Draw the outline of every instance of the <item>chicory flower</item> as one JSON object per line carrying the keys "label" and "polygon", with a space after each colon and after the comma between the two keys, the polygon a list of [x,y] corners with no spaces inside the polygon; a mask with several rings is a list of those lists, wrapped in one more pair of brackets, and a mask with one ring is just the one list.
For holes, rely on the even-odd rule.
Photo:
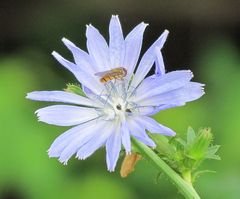
{"label": "chicory flower", "polygon": [[[107,167],[109,171],[114,171],[122,146],[127,154],[131,154],[131,136],[151,147],[155,147],[155,143],[147,135],[146,130],[152,133],[156,133],[168,136],[174,136],[175,132],[169,128],[160,124],[150,117],[152,115],[162,110],[178,106],[183,106],[187,102],[195,100],[199,98],[204,94],[202,84],[190,81],[193,76],[192,72],[188,70],[182,70],[165,73],[165,69],[161,52],[163,46],[168,35],[167,29],[161,35],[144,54],[137,67],[139,56],[141,50],[144,31],[148,24],[140,23],[124,38],[120,22],[118,16],[112,16],[109,27],[109,45],[96,28],[91,25],[87,26],[86,34],[87,40],[87,48],[88,52],[83,51],[65,38],[61,39],[65,45],[71,52],[75,62],[68,61],[56,52],[51,53],[58,62],[72,72],[75,77],[81,84],[84,95],[63,91],[35,91],[27,94],[27,98],[32,100],[65,103],[66,104],[47,106],[36,111],[39,120],[46,123],[61,126],[74,126],[57,138],[53,143],[48,151],[49,157],[57,157],[61,163],[67,164],[68,160],[75,154],[78,159],[85,159],[102,146],[106,146],[106,155]],[[122,74],[113,73],[114,69],[120,69],[124,69],[126,73]],[[147,77],[147,74],[155,64],[155,74]],[[105,82],[101,82],[98,74],[107,75]]]}

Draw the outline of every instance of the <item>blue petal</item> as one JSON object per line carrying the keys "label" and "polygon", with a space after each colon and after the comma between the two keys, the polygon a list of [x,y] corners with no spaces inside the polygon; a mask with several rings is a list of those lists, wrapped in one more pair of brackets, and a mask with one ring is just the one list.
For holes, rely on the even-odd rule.
{"label": "blue petal", "polygon": [[131,145],[130,134],[129,130],[125,121],[123,122],[122,123],[121,127],[122,139],[122,143],[124,147],[127,154],[129,154],[131,151]]}
{"label": "blue petal", "polygon": [[155,63],[156,67],[155,70],[155,74],[156,76],[160,76],[164,74],[165,74],[165,67],[162,54],[161,51],[161,50],[158,46],[155,50],[156,54],[156,58]]}
{"label": "blue petal", "polygon": [[87,143],[94,137],[99,133],[99,129],[102,129],[105,125],[106,127],[106,122],[104,121],[97,121],[97,120],[93,122],[95,123],[87,123],[83,129],[78,129],[80,130],[78,134],[75,135],[77,136],[72,137],[71,141],[69,141],[66,147],[62,150],[60,155],[59,157],[59,161],[65,164],[67,164],[67,161],[76,153],[78,149],[85,145]]}
{"label": "blue petal", "polygon": [[103,37],[96,28],[91,25],[90,25],[88,26],[87,27],[86,33],[87,41],[87,46],[90,57],[95,61],[97,69],[95,70],[98,72],[111,69],[110,68],[110,61],[108,45]]}
{"label": "blue petal", "polygon": [[189,70],[181,70],[179,71],[174,71],[158,77],[153,77],[155,78],[149,77],[147,78],[140,84],[135,93],[135,100],[138,101],[142,100],[146,98],[149,98],[156,95],[180,88],[184,86],[192,79],[193,75],[191,71]]}
{"label": "blue petal", "polygon": [[140,115],[143,115],[150,116],[155,114],[162,110],[165,110],[171,108],[185,105],[185,103],[179,103],[177,104],[169,104],[171,105],[167,104],[167,105],[154,106],[140,107],[139,110],[145,109],[146,110],[142,113],[145,113]]}
{"label": "blue petal", "polygon": [[178,89],[173,90],[168,92],[162,93],[158,95],[151,97],[143,99],[137,102],[140,106],[151,106],[170,105],[180,104],[184,105],[187,102],[195,100],[201,97],[204,93],[203,88],[203,84],[198,83],[194,82],[190,82],[185,85],[185,86]]}
{"label": "blue petal", "polygon": [[174,136],[177,134],[174,131],[169,128],[162,125],[157,122],[153,119],[149,117],[145,116],[139,116],[141,117],[137,117],[136,120],[143,125],[144,125],[146,129],[152,133],[156,133],[168,136]]}
{"label": "blue petal", "polygon": [[75,75],[78,80],[78,76],[80,75],[77,74],[79,70],[79,69],[74,63],[70,62],[62,57],[61,55],[54,51],[53,50],[52,54],[56,60],[70,71]]}
{"label": "blue petal", "polygon": [[35,92],[28,93],[26,97],[28,99],[39,101],[56,102],[60,102],[74,104],[87,106],[96,107],[97,105],[95,102],[93,105],[93,101],[85,97],[72,93],[61,91],[33,91]]}
{"label": "blue petal", "polygon": [[63,42],[70,51],[71,51],[74,58],[76,64],[85,72],[93,75],[94,74],[97,72],[96,68],[92,62],[92,61],[90,57],[87,53],[76,46],[72,42],[65,38],[62,39]]}
{"label": "blue petal", "polygon": [[143,56],[140,62],[136,72],[134,76],[134,78],[131,84],[132,87],[136,88],[138,85],[144,78],[150,70],[155,60],[156,56],[156,55],[155,51],[157,47],[161,50],[165,42],[169,32],[166,29],[162,34],[154,43],[146,52]]}
{"label": "blue petal", "polygon": [[109,37],[110,35],[109,49],[110,59],[112,68],[121,67],[123,66],[123,62],[125,51],[125,46],[124,39],[120,22],[118,16],[112,16],[109,27]]}
{"label": "blue petal", "polygon": [[138,107],[137,110],[140,116],[141,115],[148,115],[152,113],[156,110],[156,107],[152,106],[147,106],[143,107]]}
{"label": "blue petal", "polygon": [[52,53],[52,54],[59,62],[60,63],[67,68],[67,69],[73,73],[80,83],[87,87],[97,94],[100,94],[103,89],[103,86],[95,76],[92,76],[82,70],[76,65],[63,58],[62,56],[55,52]]}
{"label": "blue petal", "polygon": [[143,23],[141,23],[135,27],[127,36],[125,40],[125,49],[126,47],[124,61],[123,67],[125,67],[126,68],[128,73],[127,76],[127,77],[131,77],[138,61],[142,45],[143,35],[144,31],[147,26],[147,24]]}
{"label": "blue petal", "polygon": [[132,135],[137,139],[147,145],[151,147],[156,147],[156,145],[149,137],[146,133],[145,130],[144,126],[141,123],[137,122],[134,118],[130,118],[127,120],[127,124],[131,134]]}
{"label": "blue petal", "polygon": [[71,126],[80,124],[94,119],[99,117],[99,115],[95,109],[93,108],[88,108],[76,106],[64,105],[52,105],[54,106],[50,106],[37,110],[36,113],[40,121],[50,124],[61,126]]}
{"label": "blue petal", "polygon": [[96,99],[97,95],[93,93],[90,89],[84,86],[82,86],[82,89],[84,93],[85,93],[87,97],[93,100],[95,104],[97,102]]}
{"label": "blue petal", "polygon": [[106,157],[108,170],[111,172],[113,172],[115,169],[116,164],[119,157],[119,155],[121,148],[121,137],[120,126],[117,126],[117,128],[115,128],[115,132],[112,133],[111,137],[109,137],[106,143]]}
{"label": "blue petal", "polygon": [[77,153],[76,157],[79,159],[85,159],[89,157],[91,155],[98,149],[104,145],[109,137],[114,133],[114,126],[112,122],[106,121],[105,120],[105,124],[102,128],[98,128],[98,133],[93,136],[90,140],[77,151]]}
{"label": "blue petal", "polygon": [[[96,120],[92,120],[92,121],[79,125],[70,129],[59,136],[55,139],[48,151],[49,158],[50,157],[60,157],[60,156],[64,149],[68,146],[70,146],[70,143],[77,139],[78,137],[87,138],[87,135],[93,135],[91,134],[95,132],[90,130],[89,128],[95,129],[93,127],[97,125],[97,126],[101,124]],[[79,145],[81,146],[81,142]],[[83,142],[82,144],[84,144]]]}

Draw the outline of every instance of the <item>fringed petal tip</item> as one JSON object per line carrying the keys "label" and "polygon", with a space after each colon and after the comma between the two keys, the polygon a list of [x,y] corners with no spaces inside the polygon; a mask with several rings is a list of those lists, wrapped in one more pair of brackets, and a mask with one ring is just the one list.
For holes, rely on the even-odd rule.
{"label": "fringed petal tip", "polygon": [[115,168],[108,168],[106,169],[110,172],[114,172],[115,170]]}
{"label": "fringed petal tip", "polygon": [[150,145],[149,146],[154,149],[155,147],[156,149],[156,144],[154,142]]}
{"label": "fringed petal tip", "polygon": [[41,99],[39,99],[38,92],[40,91],[35,91],[27,93],[27,94],[25,98],[31,100],[41,101]]}
{"label": "fringed petal tip", "polygon": [[51,55],[52,53],[52,57],[53,55],[56,59],[56,57],[60,56],[56,51],[52,51]]}
{"label": "fringed petal tip", "polygon": [[[47,154],[48,154],[49,158],[56,158],[56,156],[50,152],[48,149]],[[57,157],[58,157],[58,156]]]}
{"label": "fringed petal tip", "polygon": [[87,31],[92,30],[99,32],[91,23],[87,24],[86,25],[86,33],[90,33]]}
{"label": "fringed petal tip", "polygon": [[56,155],[55,152],[50,149],[47,150],[47,151],[49,158],[58,158],[58,161],[64,165],[65,167],[68,163],[68,160],[70,159],[65,159],[58,156],[60,155]]}
{"label": "fringed petal tip", "polygon": [[203,91],[205,88],[204,89],[205,84],[199,83],[198,83],[201,88],[202,86]]}
{"label": "fringed petal tip", "polygon": [[39,110],[37,110],[33,113],[37,116],[37,120],[41,122],[41,116],[39,112]]}
{"label": "fringed petal tip", "polygon": [[58,152],[57,154],[55,150],[50,147],[47,151],[47,153],[50,159],[51,158],[58,158],[59,156]]}
{"label": "fringed petal tip", "polygon": [[175,137],[176,136],[176,132],[173,131],[171,132],[166,136]]}
{"label": "fringed petal tip", "polygon": [[190,70],[186,70],[190,75],[192,79],[194,76],[193,72],[189,69]]}
{"label": "fringed petal tip", "polygon": [[67,39],[67,38],[64,37],[61,39],[63,43],[74,44],[72,42]]}
{"label": "fringed petal tip", "polygon": [[[161,36],[163,39],[163,44],[164,44],[168,36],[169,32],[166,28],[161,35]],[[163,46],[163,45],[162,44],[162,46]]]}
{"label": "fringed petal tip", "polygon": [[[164,40],[164,44],[168,36],[169,32],[166,28],[161,35],[160,37]],[[160,47],[162,50],[163,45]]]}
{"label": "fringed petal tip", "polygon": [[119,17],[118,15],[113,15],[111,16],[113,19],[117,19],[118,21]]}
{"label": "fringed petal tip", "polygon": [[155,147],[156,149],[156,144],[155,143],[152,139],[148,138],[147,141],[146,143],[146,141],[144,142],[140,140],[138,141],[140,141],[144,144],[154,149]]}
{"label": "fringed petal tip", "polygon": [[205,94],[205,84],[194,82],[190,82],[190,83],[197,88],[194,89],[199,90],[200,90],[199,96],[201,96],[199,98]]}
{"label": "fringed petal tip", "polygon": [[146,27],[150,25],[149,24],[144,22],[141,22],[141,26],[142,25]]}
{"label": "fringed petal tip", "polygon": [[154,147],[149,147],[152,148],[154,150],[156,148],[156,144]]}
{"label": "fringed petal tip", "polygon": [[161,36],[159,37],[163,39],[163,43],[161,45],[157,45],[156,48],[157,49],[161,50],[163,46],[163,44],[164,44],[166,39],[167,39],[169,32],[166,28],[161,35]]}
{"label": "fringed petal tip", "polygon": [[44,117],[39,110],[41,109],[38,110],[33,113],[37,116],[37,120],[38,122],[42,122],[46,123],[46,121],[42,118]]}
{"label": "fringed petal tip", "polygon": [[[189,82],[194,76],[193,72],[189,69],[187,70],[175,70],[178,72],[179,71],[180,72],[184,72],[188,73],[190,77]],[[173,70],[172,72],[174,72]]]}
{"label": "fringed petal tip", "polygon": [[75,158],[79,160],[83,160],[87,159],[88,156],[81,156],[78,154],[76,154]]}
{"label": "fringed petal tip", "polygon": [[60,163],[62,163],[65,167],[68,163],[68,160],[65,160],[60,158],[58,159]]}
{"label": "fringed petal tip", "polygon": [[26,97],[24,98],[37,101],[44,101],[39,94],[40,93],[43,91],[35,91],[27,93]]}
{"label": "fringed petal tip", "polygon": [[27,99],[31,99],[32,95],[33,92],[29,92],[31,93],[26,93],[28,94],[24,97]]}
{"label": "fringed petal tip", "polygon": [[164,34],[169,34],[169,32],[166,28],[163,33]]}
{"label": "fringed petal tip", "polygon": [[66,38],[64,37],[61,39],[65,46],[67,46],[67,48],[72,47],[76,47],[76,45]]}

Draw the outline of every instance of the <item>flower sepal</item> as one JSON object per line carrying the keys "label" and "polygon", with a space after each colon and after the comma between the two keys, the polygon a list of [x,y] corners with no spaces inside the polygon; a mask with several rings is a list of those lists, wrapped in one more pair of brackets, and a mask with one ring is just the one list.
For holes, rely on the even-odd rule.
{"label": "flower sepal", "polygon": [[83,96],[85,97],[86,95],[80,86],[80,85],[69,83],[65,86],[67,86],[64,90],[64,91],[73,93],[78,95]]}

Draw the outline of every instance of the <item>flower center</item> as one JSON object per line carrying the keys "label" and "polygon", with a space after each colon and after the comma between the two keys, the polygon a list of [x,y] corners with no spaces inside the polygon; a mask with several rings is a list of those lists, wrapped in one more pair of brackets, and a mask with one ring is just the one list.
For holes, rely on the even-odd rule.
{"label": "flower center", "polygon": [[103,105],[102,109],[99,111],[101,111],[101,115],[104,115],[107,120],[121,119],[130,115],[135,114],[137,113],[138,105],[128,100],[129,95],[125,80],[119,80],[115,79],[106,83],[105,82],[105,87],[99,96],[98,95],[99,99]]}

